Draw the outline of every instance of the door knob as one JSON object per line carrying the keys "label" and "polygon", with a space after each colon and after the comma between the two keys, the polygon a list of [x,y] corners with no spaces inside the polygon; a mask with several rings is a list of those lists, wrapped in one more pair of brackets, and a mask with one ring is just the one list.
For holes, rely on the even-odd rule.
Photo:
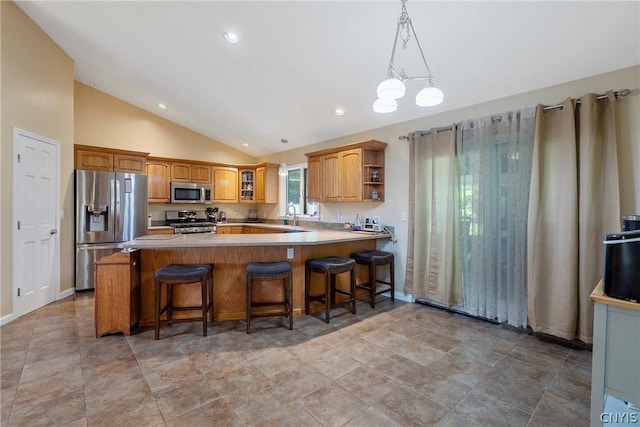
{"label": "door knob", "polygon": [[57,233],[57,229],[51,229],[50,231],[50,235],[53,235]]}

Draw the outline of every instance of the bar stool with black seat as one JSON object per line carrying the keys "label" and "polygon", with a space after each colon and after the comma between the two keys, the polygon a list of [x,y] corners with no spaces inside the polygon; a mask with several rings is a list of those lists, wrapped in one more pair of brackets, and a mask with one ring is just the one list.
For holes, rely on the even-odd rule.
{"label": "bar stool with black seat", "polygon": [[[284,261],[282,262],[251,262],[247,264],[246,269],[247,298],[246,311],[247,334],[251,334],[251,319],[257,317],[283,316],[289,319],[289,329],[293,330],[292,289],[292,268],[290,263]],[[253,300],[253,281],[273,282],[280,281],[283,285],[283,299],[278,301],[258,302]],[[282,310],[272,311],[253,311],[257,307],[282,307]]]}
{"label": "bar stool with black seat", "polygon": [[[203,336],[207,336],[207,326],[208,316],[213,322],[213,264],[196,264],[192,265],[174,264],[170,264],[164,266],[156,271],[154,275],[155,281],[155,340],[159,340],[159,334],[160,326],[164,324],[186,322],[203,321]],[[202,302],[200,306],[181,306],[177,307],[173,305],[173,287],[176,285],[194,285],[199,284],[201,288],[201,300]],[[189,310],[201,310],[201,316],[185,318],[173,319],[173,311],[186,311]],[[166,303],[162,308],[161,303],[161,295],[163,286],[166,288]],[[162,313],[167,313],[166,319],[161,319]]]}
{"label": "bar stool with black seat", "polygon": [[[357,288],[366,289],[369,293],[369,302],[371,307],[375,309],[375,296],[381,294],[390,292],[391,301],[394,302],[394,291],[395,287],[394,280],[394,254],[389,252],[375,250],[367,252],[353,253],[350,255],[357,264],[368,266],[368,282],[357,285]],[[388,265],[390,278],[389,282],[381,280],[376,277],[377,266]],[[377,283],[389,285],[378,291]]]}
{"label": "bar stool with black seat", "polygon": [[[334,257],[307,260],[305,264],[305,314],[309,314],[310,304],[311,299],[323,303],[325,310],[325,322],[329,324],[330,318],[330,308],[336,304],[335,296],[336,292],[341,294],[348,295],[349,299],[340,303],[347,303],[351,305],[351,313],[356,315],[356,294],[355,261],[350,258]],[[324,276],[324,294],[320,295],[311,295],[311,273],[322,273]],[[336,288],[336,275],[347,272],[350,274],[350,287],[349,291]]]}

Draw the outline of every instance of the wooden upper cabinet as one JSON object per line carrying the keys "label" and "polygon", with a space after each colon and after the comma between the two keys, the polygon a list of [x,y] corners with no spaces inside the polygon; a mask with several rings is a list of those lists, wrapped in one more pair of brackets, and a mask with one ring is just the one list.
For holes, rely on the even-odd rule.
{"label": "wooden upper cabinet", "polygon": [[148,176],[148,197],[149,203],[170,203],[170,189],[171,167],[171,162],[167,160],[148,158],[146,165],[146,172]]}
{"label": "wooden upper cabinet", "polygon": [[370,201],[379,202],[384,201],[384,154],[387,144],[379,141],[372,140],[305,154],[308,159],[308,200],[331,202],[353,202]]}
{"label": "wooden upper cabinet", "polygon": [[146,169],[146,158],[149,153],[137,152],[99,147],[80,145],[74,145],[75,165],[75,169],[102,171],[131,172],[144,174]]}
{"label": "wooden upper cabinet", "polygon": [[183,162],[171,162],[171,181],[205,183],[211,183],[211,168],[208,164],[203,164]]}
{"label": "wooden upper cabinet", "polygon": [[340,186],[340,193],[341,201],[349,202],[352,201],[362,201],[363,197],[362,190],[362,149],[359,148],[340,152],[339,178]]}
{"label": "wooden upper cabinet", "polygon": [[308,179],[307,197],[309,201],[322,201],[322,156],[315,156],[313,157],[309,157],[307,163],[307,181]]}
{"label": "wooden upper cabinet", "polygon": [[116,153],[114,156],[114,171],[121,172],[125,172],[146,173],[146,157],[128,155],[126,154],[120,154]]}
{"label": "wooden upper cabinet", "polygon": [[322,161],[323,167],[322,171],[323,183],[322,187],[323,195],[323,201],[328,202],[337,202],[341,201],[340,169],[340,153],[330,153],[332,154],[327,154],[322,157]]}
{"label": "wooden upper cabinet", "polygon": [[265,164],[257,167],[256,170],[256,203],[278,203],[278,165],[274,164]]}
{"label": "wooden upper cabinet", "polygon": [[113,171],[113,166],[114,154],[108,152],[77,149],[75,152],[76,159],[75,166],[76,169],[103,171]]}
{"label": "wooden upper cabinet", "polygon": [[213,188],[212,203],[238,203],[238,168],[234,167],[220,166],[211,166],[212,174],[212,182]]}

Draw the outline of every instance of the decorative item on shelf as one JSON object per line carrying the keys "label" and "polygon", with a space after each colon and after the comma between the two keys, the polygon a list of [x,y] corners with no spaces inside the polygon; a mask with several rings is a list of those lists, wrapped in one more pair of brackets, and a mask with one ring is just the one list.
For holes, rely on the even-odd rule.
{"label": "decorative item on shelf", "polygon": [[372,190],[371,193],[371,199],[374,200],[378,200],[379,197],[378,192],[377,190]]}
{"label": "decorative item on shelf", "polygon": [[[418,39],[410,17],[406,9],[406,0],[402,0],[402,9],[397,24],[397,28],[388,69],[387,78],[378,85],[377,90],[377,98],[373,105],[374,112],[381,113],[389,113],[397,110],[397,99],[402,98],[405,94],[405,82],[409,80],[426,80],[427,84],[416,96],[416,105],[425,107],[438,105],[442,103],[444,98],[443,91],[433,85],[433,76],[430,70]],[[408,76],[402,68],[399,72],[395,69],[394,61],[398,37],[401,40],[403,49],[405,50],[410,38],[410,31],[414,38],[427,72],[427,76],[413,77]]]}
{"label": "decorative item on shelf", "polygon": [[374,182],[379,182],[379,171],[377,170],[373,170],[371,174],[371,181]]}

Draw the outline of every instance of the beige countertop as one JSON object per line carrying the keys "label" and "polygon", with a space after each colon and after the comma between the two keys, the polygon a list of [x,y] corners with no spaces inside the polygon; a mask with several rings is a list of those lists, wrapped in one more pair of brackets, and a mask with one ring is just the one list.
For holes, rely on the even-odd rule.
{"label": "beige countertop", "polygon": [[387,233],[380,233],[360,231],[356,232],[348,231],[306,229],[299,227],[286,226],[282,225],[244,223],[227,225],[249,225],[262,226],[279,230],[290,231],[285,233],[261,234],[210,234],[206,233],[186,234],[154,235],[143,236],[130,241],[121,243],[118,247],[125,248],[155,249],[188,248],[192,247],[259,246],[306,245],[327,244],[361,240],[388,239],[392,236]]}
{"label": "beige countertop", "polygon": [[601,280],[594,289],[591,294],[590,298],[593,302],[615,306],[628,309],[640,311],[640,303],[633,302],[615,298],[607,296],[603,291],[603,281]]}

